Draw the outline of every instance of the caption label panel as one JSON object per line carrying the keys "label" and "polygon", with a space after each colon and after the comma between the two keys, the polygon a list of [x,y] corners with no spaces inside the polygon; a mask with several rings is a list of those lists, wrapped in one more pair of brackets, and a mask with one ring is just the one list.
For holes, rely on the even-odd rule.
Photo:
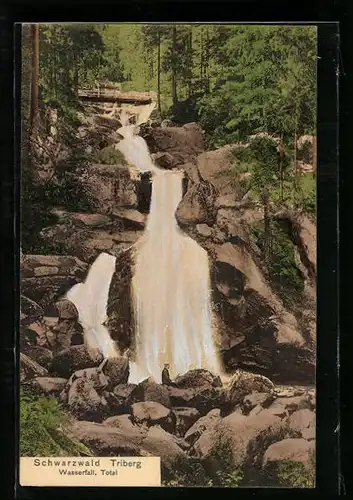
{"label": "caption label panel", "polygon": [[101,457],[97,458],[73,457],[20,457],[20,486],[108,486],[135,487],[161,486],[161,476],[160,457]]}

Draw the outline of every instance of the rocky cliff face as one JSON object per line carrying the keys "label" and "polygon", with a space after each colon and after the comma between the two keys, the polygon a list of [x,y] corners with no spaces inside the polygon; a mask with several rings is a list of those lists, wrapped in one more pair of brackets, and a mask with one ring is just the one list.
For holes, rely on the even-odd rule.
{"label": "rocky cliff face", "polygon": [[[304,308],[289,308],[284,306],[281,296],[268,278],[267,271],[261,251],[256,245],[252,233],[252,225],[262,221],[264,216],[261,206],[250,202],[233,188],[231,181],[231,159],[229,146],[214,151],[200,152],[202,145],[202,132],[196,125],[187,127],[163,129],[149,129],[145,134],[146,140],[160,157],[164,152],[168,152],[169,168],[183,169],[187,178],[187,188],[186,193],[176,212],[176,217],[181,228],[209,252],[211,264],[212,298],[219,331],[219,346],[226,368],[231,371],[238,367],[267,375],[276,380],[313,383],[315,376],[315,291],[316,241],[315,226],[308,218],[297,214],[279,213],[278,218],[288,222],[288,237],[293,241],[298,253],[298,266],[306,276],[305,296],[309,298]],[[195,156],[195,144],[200,153]]]}

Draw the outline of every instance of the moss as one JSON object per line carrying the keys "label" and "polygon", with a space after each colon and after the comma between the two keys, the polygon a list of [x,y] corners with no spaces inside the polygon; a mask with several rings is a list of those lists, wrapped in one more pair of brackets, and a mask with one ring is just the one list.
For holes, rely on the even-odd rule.
{"label": "moss", "polygon": [[53,397],[39,397],[27,388],[22,387],[20,397],[20,452],[21,456],[71,456],[92,455],[89,449],[68,434],[67,425],[69,422],[69,417],[62,409],[59,404]]}
{"label": "moss", "polygon": [[118,150],[116,150],[113,146],[109,146],[104,148],[96,153],[94,157],[94,162],[101,164],[113,165],[118,164],[123,165],[127,165],[127,162],[123,154]]}
{"label": "moss", "polygon": [[295,488],[314,488],[315,486],[316,465],[315,456],[313,452],[307,465],[299,462],[289,461],[285,461],[280,464],[277,469],[276,473],[279,485],[281,486]]}

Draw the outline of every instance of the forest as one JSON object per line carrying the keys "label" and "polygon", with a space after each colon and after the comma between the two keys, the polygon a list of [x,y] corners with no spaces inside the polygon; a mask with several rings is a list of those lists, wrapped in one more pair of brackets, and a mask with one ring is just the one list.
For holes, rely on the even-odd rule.
{"label": "forest", "polygon": [[[285,136],[285,140],[293,140],[295,135],[314,134],[316,111],[316,66],[317,56],[316,27],[301,26],[227,25],[157,25],[129,24],[69,25],[39,25],[38,33],[39,81],[39,98],[42,103],[55,102],[64,107],[74,107],[77,100],[77,89],[104,80],[119,83],[122,90],[155,90],[158,95],[158,107],[163,117],[167,116],[178,122],[197,121],[205,129],[210,146],[217,147],[262,131]],[[29,26],[25,26],[23,34],[23,85],[29,89],[30,68],[33,39]],[[27,106],[24,95],[23,106]]]}

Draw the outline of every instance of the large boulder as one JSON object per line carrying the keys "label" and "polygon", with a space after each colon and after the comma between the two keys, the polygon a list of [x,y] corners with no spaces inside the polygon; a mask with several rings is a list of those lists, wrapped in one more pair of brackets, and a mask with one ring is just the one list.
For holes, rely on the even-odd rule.
{"label": "large boulder", "polygon": [[220,377],[211,373],[210,371],[203,369],[195,369],[189,371],[182,375],[180,375],[175,379],[174,384],[179,388],[202,387],[206,385],[213,387],[222,387],[222,383]]}
{"label": "large boulder", "polygon": [[22,383],[28,380],[38,377],[43,377],[48,376],[48,371],[43,367],[24,353],[20,353],[20,382]]}
{"label": "large boulder", "polygon": [[244,416],[239,411],[234,412],[221,420],[215,425],[203,432],[198,440],[194,445],[195,454],[213,466],[220,466],[219,462],[224,454],[228,454],[235,466],[244,467],[255,466],[260,463],[264,452],[271,444],[275,442],[291,436],[286,425],[281,419],[265,409],[256,415],[250,416]]}
{"label": "large boulder", "polygon": [[36,392],[45,396],[59,396],[62,391],[67,383],[67,379],[62,378],[58,377],[49,377],[41,376],[33,379],[28,382],[29,387],[30,387]]}
{"label": "large boulder", "polygon": [[151,127],[147,128],[142,132],[143,136],[147,143],[150,153],[167,152],[175,157],[175,163],[180,165],[189,162],[194,162],[199,154],[204,150],[203,141],[203,136],[201,128],[196,124],[187,124],[182,127],[153,128]]}
{"label": "large boulder", "polygon": [[150,401],[146,401],[144,402],[135,403],[131,406],[131,410],[132,418],[133,422],[137,424],[145,424],[148,426],[159,425],[168,432],[173,433],[175,429],[175,421],[176,421],[174,413],[169,409],[158,403]]}
{"label": "large boulder", "polygon": [[117,357],[115,358],[111,358],[105,359],[100,367],[100,369],[107,378],[109,383],[109,387],[112,391],[116,385],[122,384],[126,384],[128,382],[129,374],[129,362],[127,358],[121,357]]}
{"label": "large boulder", "polygon": [[69,378],[74,372],[87,368],[98,366],[103,360],[101,353],[95,353],[95,356],[91,355],[85,345],[78,345],[76,346],[72,346],[57,353],[54,356],[51,369],[53,373],[65,378]]}
{"label": "large boulder", "polygon": [[198,419],[188,430],[185,434],[184,438],[186,442],[193,445],[207,429],[208,431],[221,421],[221,413],[220,409],[213,409],[208,413],[204,416]]}
{"label": "large boulder", "polygon": [[95,211],[101,214],[106,214],[118,206],[135,208],[137,204],[136,184],[132,178],[130,168],[125,164],[106,165],[104,164],[91,164],[83,171],[78,180],[91,204]]}
{"label": "large boulder", "polygon": [[131,284],[132,280],[133,254],[131,250],[127,250],[120,253],[116,258],[115,272],[113,274],[110,286],[107,308],[107,318],[106,325],[113,339],[117,342],[119,349],[122,353],[134,345],[135,333],[135,327],[134,310],[131,298],[132,294]]}
{"label": "large boulder", "polygon": [[147,378],[135,387],[131,394],[130,399],[132,404],[137,402],[148,401],[152,401],[160,404],[167,408],[171,408],[171,402],[168,389],[166,386],[159,384],[155,383],[151,378]]}
{"label": "large boulder", "polygon": [[100,396],[89,381],[84,378],[77,378],[69,388],[67,404],[72,414],[77,418],[81,420],[88,420],[101,421],[105,418],[107,410],[107,403],[104,397]]}
{"label": "large boulder", "polygon": [[[236,370],[229,382],[227,391],[228,393],[228,400],[231,406],[235,407],[244,401],[244,398],[249,395],[256,393],[264,394],[264,396],[259,399],[267,398],[272,394],[274,394],[274,384],[267,378],[263,376],[240,370]],[[261,402],[257,398],[252,406],[253,407]]]}
{"label": "large boulder", "polygon": [[315,449],[315,443],[301,438],[289,438],[274,443],[268,447],[263,457],[263,468],[272,471],[282,463],[287,462],[292,462],[308,465],[310,461],[310,457]]}
{"label": "large boulder", "polygon": [[128,384],[120,384],[115,387],[113,391],[120,413],[125,413],[129,412],[131,403],[131,395],[133,391],[136,387],[136,384],[126,383]]}
{"label": "large boulder", "polygon": [[288,420],[288,424],[290,428],[294,432],[298,433],[301,437],[309,441],[314,440],[316,436],[316,414],[308,409],[303,409],[294,412],[289,416]]}
{"label": "large boulder", "polygon": [[213,408],[223,408],[226,404],[226,393],[222,388],[209,386],[208,384],[200,387],[181,388],[173,387],[169,387],[169,394],[172,407],[190,407],[195,408],[199,411],[201,415],[204,415]]}
{"label": "large boulder", "polygon": [[196,408],[184,407],[177,407],[173,408],[173,412],[176,418],[175,429],[176,435],[179,437],[184,437],[186,433],[200,417],[200,413]]}
{"label": "large boulder", "polygon": [[88,270],[88,265],[81,261],[77,257],[69,256],[35,255],[23,255],[21,261],[21,290],[23,295],[35,302],[44,310],[61,297],[74,285],[84,280]]}
{"label": "large boulder", "polygon": [[20,319],[21,325],[27,326],[42,319],[44,315],[44,311],[37,303],[25,296],[21,294],[20,309]]}
{"label": "large boulder", "polygon": [[136,433],[127,434],[125,429],[122,430],[117,427],[100,423],[96,423],[88,421],[76,421],[70,428],[73,435],[81,442],[91,449],[96,456],[140,456],[140,443],[142,439],[141,435],[136,429]]}
{"label": "large boulder", "polygon": [[94,261],[101,252],[108,252],[116,256],[123,250],[128,248],[138,240],[140,236],[140,232],[144,227],[145,216],[136,210],[127,208],[116,208],[109,216],[100,214],[86,214],[72,213],[60,211],[61,215],[60,221],[56,225],[47,227],[42,230],[40,234],[43,241],[50,243],[53,239],[62,241],[66,253],[74,254],[84,261],[90,263]]}
{"label": "large boulder", "polygon": [[149,428],[147,434],[142,443],[141,447],[144,452],[151,456],[160,456],[161,458],[162,469],[169,470],[173,470],[175,463],[181,460],[186,460],[186,453],[179,447],[177,438],[171,434],[167,432],[160,426],[156,425]]}
{"label": "large boulder", "polygon": [[234,195],[234,183],[231,183],[235,176],[232,172],[232,166],[234,163],[234,158],[231,153],[232,147],[228,145],[213,151],[208,151],[204,152],[197,157],[197,167],[202,179],[212,183],[215,187],[219,195]]}
{"label": "large boulder", "polygon": [[48,349],[44,347],[40,346],[27,346],[21,350],[21,351],[46,369],[50,371],[52,360],[53,360],[53,356],[52,352]]}
{"label": "large boulder", "polygon": [[206,181],[202,181],[197,184],[194,184],[186,193],[182,200],[179,204],[175,215],[179,225],[184,229],[189,226],[195,226],[204,223],[212,225],[214,221],[215,215],[214,205],[216,198],[216,192],[212,184]]}

